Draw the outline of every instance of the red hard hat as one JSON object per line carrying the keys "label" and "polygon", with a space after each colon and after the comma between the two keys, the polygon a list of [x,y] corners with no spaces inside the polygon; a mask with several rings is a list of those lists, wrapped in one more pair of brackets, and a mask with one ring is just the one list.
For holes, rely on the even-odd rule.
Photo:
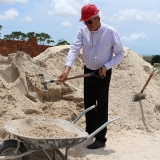
{"label": "red hard hat", "polygon": [[95,5],[93,4],[88,4],[84,6],[83,6],[81,10],[81,19],[78,21],[86,21],[92,17],[92,16],[96,15],[99,11]]}

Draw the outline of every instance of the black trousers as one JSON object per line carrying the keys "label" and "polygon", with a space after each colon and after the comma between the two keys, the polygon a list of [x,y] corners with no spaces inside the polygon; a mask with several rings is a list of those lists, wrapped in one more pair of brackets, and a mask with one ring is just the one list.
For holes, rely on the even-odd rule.
{"label": "black trousers", "polygon": [[[108,102],[109,88],[112,70],[113,69],[109,69],[108,71],[107,69],[106,77],[102,78],[92,77],[88,77],[84,78],[84,103],[85,109],[86,109],[93,105],[96,105],[96,108],[91,110],[86,113],[86,132],[90,133],[89,134],[93,133],[96,129],[103,125],[104,123],[108,121]],[[102,142],[106,142],[106,140],[105,136],[107,132],[107,127],[95,135],[95,138],[100,141]],[[85,67],[84,68],[84,74],[94,72],[94,70],[91,70]],[[98,70],[97,70],[95,72],[98,76]]]}

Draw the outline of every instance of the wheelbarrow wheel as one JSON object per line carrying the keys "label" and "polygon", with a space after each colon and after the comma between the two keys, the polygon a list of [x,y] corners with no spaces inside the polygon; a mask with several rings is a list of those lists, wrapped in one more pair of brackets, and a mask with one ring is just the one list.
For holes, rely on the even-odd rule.
{"label": "wheelbarrow wheel", "polygon": [[[17,147],[17,140],[5,140],[0,146],[0,156],[5,156],[14,155]],[[22,145],[24,144],[20,142],[20,146],[17,152],[17,154],[20,154],[27,151],[24,145]],[[17,159],[16,160],[27,160],[27,157],[29,156],[25,156]],[[15,157],[14,159],[15,160]]]}

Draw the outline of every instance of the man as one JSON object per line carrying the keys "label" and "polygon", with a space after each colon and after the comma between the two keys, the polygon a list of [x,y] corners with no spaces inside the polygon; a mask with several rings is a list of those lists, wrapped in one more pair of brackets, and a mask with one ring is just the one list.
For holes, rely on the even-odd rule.
{"label": "man", "polygon": [[[81,10],[81,19],[78,21],[83,21],[86,27],[81,28],[78,33],[76,41],[72,45],[67,57],[65,68],[63,72],[59,77],[59,82],[65,82],[68,75],[73,64],[79,53],[81,48],[83,52],[83,57],[85,64],[84,70],[84,74],[89,73],[96,72],[100,78],[94,77],[88,77],[84,78],[84,103],[85,109],[93,105],[96,105],[96,108],[86,113],[86,131],[90,134],[98,128],[108,121],[108,101],[109,87],[111,76],[112,68],[118,65],[122,60],[124,56],[124,51],[120,39],[116,30],[110,26],[107,25],[100,22],[99,11],[94,4],[88,4],[83,6]],[[87,146],[88,149],[96,149],[105,146],[106,138],[107,127],[95,135],[95,140],[92,144]]]}

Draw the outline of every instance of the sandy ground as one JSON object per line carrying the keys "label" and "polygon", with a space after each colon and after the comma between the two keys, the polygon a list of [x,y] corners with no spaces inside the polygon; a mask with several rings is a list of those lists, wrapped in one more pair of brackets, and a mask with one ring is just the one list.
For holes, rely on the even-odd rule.
{"label": "sandy ground", "polygon": [[[121,160],[159,160],[160,158],[159,148],[160,146],[160,136],[159,132],[153,134],[145,133],[136,130],[131,132],[124,130],[126,131],[122,131],[119,133],[111,133],[113,134],[108,133],[108,139],[106,145],[106,147],[94,150],[90,150],[85,147],[93,141],[93,139],[91,139],[82,143],[75,147],[70,148],[68,152],[68,159],[71,160],[114,160],[112,159]],[[32,154],[31,153],[29,160],[37,157],[37,154],[41,156],[40,160],[47,160],[47,159],[44,153],[37,152]],[[65,153],[65,149],[60,149],[60,150],[64,155]]]}
{"label": "sandy ground", "polygon": [[[133,52],[130,48],[124,47],[125,51],[125,57],[121,64],[114,68],[113,71],[110,88],[109,107],[109,120],[119,117],[121,119],[112,123],[108,126],[107,140],[106,147],[95,150],[89,150],[85,147],[93,141],[89,140],[77,146],[70,149],[68,153],[69,160],[99,160],[107,159],[126,160],[160,160],[160,155],[159,151],[160,145],[160,76],[160,71],[157,70],[145,90],[146,98],[138,103],[133,101],[135,94],[140,92],[150,74],[154,68],[138,54]],[[55,79],[61,74],[64,67],[66,56],[70,46],[65,46],[51,47],[36,57],[32,58],[23,52],[12,53],[7,57],[0,56],[0,137],[0,143],[9,138],[8,137],[8,133],[4,131],[3,127],[6,122],[16,119],[37,118],[55,119],[56,118],[63,119],[72,122],[84,110],[83,103],[83,78],[69,80],[64,84],[56,82],[48,84],[47,83],[48,91],[44,91],[44,86],[40,83],[42,82],[39,74],[43,74],[46,80]],[[71,71],[69,76],[75,76],[83,73],[83,64],[82,54],[80,53]],[[42,152],[40,152],[29,155],[29,160],[47,159]],[[76,124],[83,129],[85,129],[85,119],[83,116]],[[64,154],[64,148],[62,151]]]}
{"label": "sandy ground", "polygon": [[[146,134],[142,133],[137,133],[137,131],[133,132],[127,131],[122,131],[121,133],[108,135],[108,140],[105,148],[103,148],[96,150],[90,150],[83,148],[86,146],[82,145],[80,146],[83,146],[72,150],[71,149],[71,154],[69,151],[69,158],[72,159],[81,159],[80,157],[85,160],[89,159],[93,159],[106,160],[104,159],[111,160],[115,159],[118,160],[156,160],[160,159],[160,154],[158,150],[160,146],[160,136],[158,133],[155,135]],[[78,150],[78,155],[77,153]]]}

